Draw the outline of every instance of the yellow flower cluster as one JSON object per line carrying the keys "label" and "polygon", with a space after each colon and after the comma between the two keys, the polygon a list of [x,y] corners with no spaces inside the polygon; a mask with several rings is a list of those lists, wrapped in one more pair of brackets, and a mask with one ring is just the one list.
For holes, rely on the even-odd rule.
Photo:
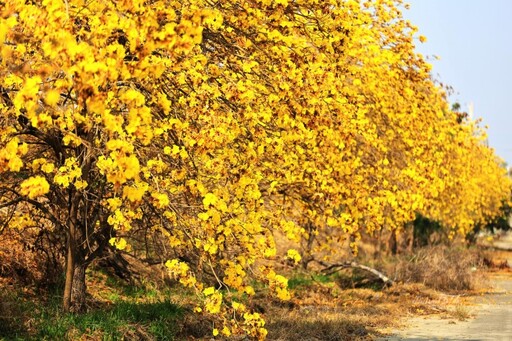
{"label": "yellow flower cluster", "polygon": [[197,282],[195,277],[190,270],[189,266],[187,264],[176,259],[166,261],[166,265],[171,275],[175,276],[183,285],[190,287],[195,287]]}
{"label": "yellow flower cluster", "polygon": [[23,163],[22,156],[28,152],[28,147],[25,143],[21,144],[18,138],[13,138],[5,144],[4,148],[0,149],[0,171],[11,171],[15,172],[19,171],[23,167]]}
{"label": "yellow flower cluster", "polygon": [[49,192],[50,188],[49,184],[45,178],[41,176],[35,176],[27,179],[22,182],[20,186],[20,193],[26,196],[31,199],[34,199],[45,194]]}

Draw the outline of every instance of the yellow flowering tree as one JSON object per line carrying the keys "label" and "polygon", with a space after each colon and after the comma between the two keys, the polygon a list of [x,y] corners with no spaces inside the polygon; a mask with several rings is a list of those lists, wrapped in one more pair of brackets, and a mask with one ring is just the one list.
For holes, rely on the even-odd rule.
{"label": "yellow flowering tree", "polygon": [[[64,309],[83,310],[85,291],[85,268],[110,244],[120,249],[130,249],[130,234],[136,227],[163,236],[175,255],[165,263],[173,276],[186,286],[194,288],[205,304],[195,309],[216,315],[230,309],[234,314],[223,314],[225,325],[213,331],[215,335],[242,331],[262,339],[266,333],[262,317],[238,302],[226,302],[222,289],[254,294],[248,272],[261,279],[275,296],[288,300],[287,280],[273,269],[271,260],[284,256],[294,262],[313,260],[317,249],[338,250],[340,241],[350,238],[354,250],[362,231],[399,230],[418,213],[438,220],[454,231],[463,231],[497,213],[502,199],[509,194],[510,184],[491,150],[483,145],[473,122],[458,123],[456,114],[447,109],[445,94],[429,77],[430,66],[414,50],[415,28],[400,17],[400,1],[306,0],[193,0],[111,1],[45,0],[26,3],[8,0],[0,11],[0,196],[1,218],[6,226],[23,228],[31,223],[67,237],[67,255]],[[285,255],[277,255],[276,233],[305,246],[302,250],[288,250]]]}
{"label": "yellow flowering tree", "polygon": [[[141,222],[143,205],[173,216],[169,196],[183,192],[179,187],[185,180],[185,169],[194,162],[188,160],[187,147],[178,136],[181,122],[177,114],[173,114],[171,102],[160,85],[200,42],[203,22],[212,16],[209,11],[192,3],[170,6],[168,2],[153,2],[150,6],[140,2],[118,2],[111,1],[88,4],[78,1],[47,1],[28,3],[8,0],[0,10],[0,35],[1,59],[0,78],[2,134],[0,140],[1,206],[9,209],[3,218],[9,226],[24,228],[18,222],[27,217],[41,228],[51,229],[66,236],[67,242],[66,280],[63,305],[66,310],[83,310],[85,295],[85,268],[110,243],[122,249],[126,247],[126,240],[116,236],[116,231],[129,231],[135,221]],[[164,171],[169,180],[165,184],[151,174]]]}

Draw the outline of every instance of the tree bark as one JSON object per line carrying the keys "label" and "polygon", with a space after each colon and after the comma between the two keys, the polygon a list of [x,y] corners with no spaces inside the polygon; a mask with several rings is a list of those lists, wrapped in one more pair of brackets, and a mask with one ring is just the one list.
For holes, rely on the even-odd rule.
{"label": "tree bark", "polygon": [[85,272],[87,265],[84,253],[79,246],[83,244],[84,235],[78,220],[78,199],[73,198],[77,200],[71,200],[69,212],[68,225],[67,257],[66,266],[66,276],[63,300],[63,308],[65,312],[79,313],[84,311],[86,306],[85,304],[86,292]]}
{"label": "tree bark", "polygon": [[87,266],[84,264],[75,264],[72,284],[71,293],[71,304],[70,311],[76,313],[80,313],[86,311],[86,279],[85,275]]}
{"label": "tree bark", "polygon": [[411,223],[407,223],[406,227],[406,231],[410,231],[408,233],[409,235],[407,241],[407,252],[410,254],[412,254],[414,250],[414,226],[412,222]]}
{"label": "tree bark", "polygon": [[391,230],[393,231],[390,231],[390,235],[388,241],[388,252],[391,252],[392,255],[396,255],[398,251],[398,248],[397,235],[395,230]]}
{"label": "tree bark", "polygon": [[68,237],[68,241],[66,263],[65,285],[64,289],[63,300],[63,309],[65,312],[69,312],[71,307],[72,295],[72,291],[74,272],[75,265],[74,259],[72,242],[72,238]]}
{"label": "tree bark", "polygon": [[85,275],[87,264],[76,249],[73,248],[74,241],[70,240],[67,252],[66,276],[63,299],[63,311],[76,313],[83,312],[86,307],[86,286]]}

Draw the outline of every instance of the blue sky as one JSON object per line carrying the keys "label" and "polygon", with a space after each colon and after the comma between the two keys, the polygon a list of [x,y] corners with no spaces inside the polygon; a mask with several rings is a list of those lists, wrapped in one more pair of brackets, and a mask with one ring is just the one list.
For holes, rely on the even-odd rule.
{"label": "blue sky", "polygon": [[410,5],[410,10],[403,10],[403,16],[419,28],[419,34],[425,35],[428,40],[425,44],[417,43],[417,50],[425,56],[439,55],[440,61],[432,60],[434,77],[443,83],[452,86],[456,92],[449,98],[451,102],[459,102],[467,112],[469,103],[474,103],[474,117],[483,119],[483,125],[488,125],[489,145],[495,149],[497,154],[512,167],[512,0],[403,0]]}

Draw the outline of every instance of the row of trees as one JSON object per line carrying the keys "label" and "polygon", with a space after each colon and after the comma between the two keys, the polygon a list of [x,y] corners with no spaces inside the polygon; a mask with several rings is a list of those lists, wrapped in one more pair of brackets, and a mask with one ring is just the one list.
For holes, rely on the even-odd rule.
{"label": "row of trees", "polygon": [[[361,232],[399,231],[418,214],[441,223],[449,232],[464,234],[498,214],[503,201],[510,196],[510,182],[493,151],[482,143],[485,134],[471,121],[463,120],[448,108],[445,92],[430,78],[430,67],[415,50],[415,28],[401,17],[401,1],[221,0],[81,1],[75,0],[5,1],[0,10],[0,217],[2,228],[36,227],[66,239],[66,279],[63,302],[64,310],[81,311],[85,303],[85,269],[110,246],[136,251],[137,246],[129,237],[141,232],[165,238],[171,259],[166,263],[172,275],[204,297],[203,311],[217,313],[235,309],[242,317],[238,322],[225,313],[223,334],[242,331],[262,338],[265,334],[261,317],[248,311],[240,302],[224,302],[221,288],[254,294],[247,273],[262,279],[279,298],[288,299],[287,280],[275,272],[270,261],[277,258],[275,235],[285,236],[303,248],[288,251],[286,256],[296,261],[313,259],[318,249],[339,250],[340,241],[349,240],[355,251]],[[216,285],[207,282],[208,274],[216,278]]]}

